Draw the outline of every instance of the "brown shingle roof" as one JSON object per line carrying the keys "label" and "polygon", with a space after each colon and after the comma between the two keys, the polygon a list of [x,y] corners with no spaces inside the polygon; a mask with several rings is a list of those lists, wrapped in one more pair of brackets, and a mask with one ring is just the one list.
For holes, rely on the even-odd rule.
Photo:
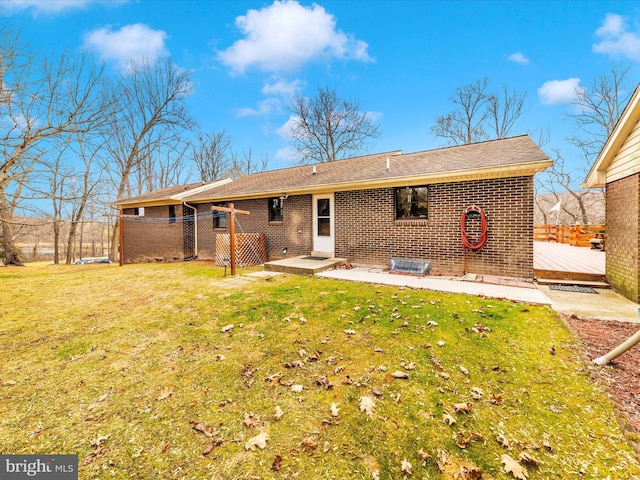
{"label": "brown shingle roof", "polygon": [[[292,194],[315,193],[372,188],[436,183],[483,178],[494,178],[534,174],[547,168],[553,163],[528,135],[406,154],[397,151],[365,156],[326,163],[289,168],[264,172],[242,177],[226,184],[186,196],[185,200],[192,203],[277,196],[283,193]],[[139,202],[140,196],[118,202],[119,205],[130,205]],[[387,172],[387,158],[390,166]]]}
{"label": "brown shingle roof", "polygon": [[[494,178],[504,176],[531,175],[550,166],[551,162],[546,155],[527,135],[512,138],[406,154],[392,152],[349,159],[315,165],[316,175],[312,174],[314,165],[310,165],[260,173],[241,178],[220,187],[187,197],[189,201],[223,200],[238,198],[263,197],[283,193],[291,194],[363,189],[378,186],[403,186],[417,182],[434,183],[470,178]],[[388,157],[390,170],[385,169]]]}

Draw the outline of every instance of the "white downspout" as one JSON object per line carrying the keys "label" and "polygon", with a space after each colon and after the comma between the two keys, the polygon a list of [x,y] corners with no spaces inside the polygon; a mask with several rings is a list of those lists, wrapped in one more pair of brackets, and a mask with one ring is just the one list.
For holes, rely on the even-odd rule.
{"label": "white downspout", "polygon": [[[611,361],[634,346],[640,342],[640,330],[634,334],[617,347],[605,355],[600,357],[593,360],[593,363],[597,365],[607,365]],[[638,309],[639,317],[640,315],[640,309]]]}
{"label": "white downspout", "polygon": [[194,214],[194,257],[198,257],[198,225],[197,212],[197,208],[188,204],[184,201],[183,200],[183,205],[187,207],[192,209]]}

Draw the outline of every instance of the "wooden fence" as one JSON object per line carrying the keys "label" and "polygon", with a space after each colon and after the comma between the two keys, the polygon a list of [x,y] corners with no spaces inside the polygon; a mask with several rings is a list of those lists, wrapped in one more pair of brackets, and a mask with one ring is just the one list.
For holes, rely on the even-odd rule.
{"label": "wooden fence", "polygon": [[[600,248],[604,246],[604,242],[606,235],[606,229],[605,225],[558,225],[549,224],[545,225],[534,225],[534,241],[542,241],[563,243],[581,247],[595,247]],[[592,243],[590,239],[598,239],[603,242]]]}

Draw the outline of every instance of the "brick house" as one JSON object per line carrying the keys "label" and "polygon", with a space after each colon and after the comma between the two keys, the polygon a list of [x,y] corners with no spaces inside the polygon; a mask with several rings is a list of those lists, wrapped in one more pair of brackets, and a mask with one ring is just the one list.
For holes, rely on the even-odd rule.
{"label": "brick house", "polygon": [[[215,254],[215,233],[227,233],[226,218],[211,214],[211,206],[231,204],[251,213],[238,219],[244,232],[265,233],[268,260],[309,254],[344,258],[354,264],[389,266],[390,256],[432,260],[432,274],[462,275],[465,265],[468,272],[533,279],[533,176],[553,163],[527,135],[504,139],[406,154],[396,151],[319,164],[262,172],[237,179],[165,189],[116,202],[126,216],[123,220],[123,257],[125,263],[157,259],[182,259],[194,253],[184,247],[186,238],[196,237],[198,258],[213,258]],[[461,244],[461,214],[472,205],[481,206],[487,217],[487,243],[480,251],[464,256]],[[466,229],[471,237],[480,229],[480,219],[469,215]],[[181,216],[190,221],[175,222]]]}
{"label": "brick house", "polygon": [[606,194],[606,277],[612,288],[636,303],[640,303],[640,84],[635,91],[586,178],[584,185],[589,188],[604,187]]}

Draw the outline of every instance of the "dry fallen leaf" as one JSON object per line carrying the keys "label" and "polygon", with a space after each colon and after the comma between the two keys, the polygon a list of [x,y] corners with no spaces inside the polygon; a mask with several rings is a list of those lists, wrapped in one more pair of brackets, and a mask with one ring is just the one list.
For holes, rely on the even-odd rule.
{"label": "dry fallen leaf", "polygon": [[471,434],[468,433],[458,432],[454,437],[457,446],[461,448],[461,449],[465,449],[471,442],[472,438]]}
{"label": "dry fallen leaf", "polygon": [[442,416],[442,421],[450,426],[456,423],[456,421],[453,416],[452,417],[449,413],[445,412]]}
{"label": "dry fallen leaf", "polygon": [[444,450],[439,450],[436,459],[436,464],[442,474],[442,478],[446,480],[477,480],[482,479],[483,471],[470,461],[455,457]]}
{"label": "dry fallen leaf", "polygon": [[360,398],[360,402],[359,406],[360,410],[365,412],[368,416],[373,416],[375,412],[375,401],[372,397],[368,396],[364,396]]}
{"label": "dry fallen leaf", "polygon": [[430,457],[430,456],[427,451],[423,448],[422,448],[417,452],[420,457],[421,457],[422,461],[422,465],[425,466],[427,461]]}
{"label": "dry fallen leaf", "polygon": [[156,397],[156,401],[159,401],[167,398],[173,394],[174,387],[170,386],[168,386],[161,390],[160,394]]}
{"label": "dry fallen leaf", "polygon": [[222,444],[222,440],[218,439],[214,439],[211,443],[207,445],[203,451],[203,455],[206,455],[210,453],[215,447],[220,445]]}
{"label": "dry fallen leaf", "polygon": [[456,413],[463,413],[467,414],[471,412],[473,407],[473,404],[469,402],[466,402],[462,403],[457,403],[453,404]]}
{"label": "dry fallen leaf", "polygon": [[220,330],[222,334],[228,332],[234,328],[234,324],[230,324],[225,326]]}
{"label": "dry fallen leaf", "polygon": [[539,462],[535,457],[526,452],[521,452],[519,455],[518,459],[519,463],[523,464],[527,466],[538,466]]}
{"label": "dry fallen leaf", "polygon": [[396,371],[391,374],[391,375],[393,378],[400,379],[405,379],[409,378],[409,375],[407,373],[400,371]]}
{"label": "dry fallen leaf", "polygon": [[500,445],[507,449],[511,449],[511,446],[509,440],[501,433],[499,433],[496,438],[496,439]]}
{"label": "dry fallen leaf", "polygon": [[464,366],[460,365],[459,368],[460,370],[463,374],[468,376],[469,374],[469,372]]}
{"label": "dry fallen leaf", "polygon": [[243,418],[243,422],[247,428],[252,428],[256,426],[256,424],[253,419],[253,414],[249,414],[245,412]]}
{"label": "dry fallen leaf", "polygon": [[339,408],[338,408],[336,403],[332,403],[331,406],[331,413],[333,417],[337,417],[339,413]]}
{"label": "dry fallen leaf", "polygon": [[501,463],[504,464],[504,471],[507,473],[511,473],[516,479],[521,480],[526,480],[528,477],[528,473],[526,468],[521,465],[514,459],[506,454],[501,455]]}
{"label": "dry fallen leaf", "polygon": [[314,439],[310,437],[307,437],[302,440],[302,445],[305,450],[313,450],[317,447],[317,443]]}
{"label": "dry fallen leaf", "polygon": [[209,437],[213,437],[219,433],[216,427],[207,427],[206,423],[204,422],[198,422],[192,421],[193,427],[196,431],[202,432],[205,435]]}
{"label": "dry fallen leaf", "polygon": [[274,471],[280,471],[282,467],[282,457],[279,455],[275,455],[274,460],[272,464],[271,469]]}
{"label": "dry fallen leaf", "polygon": [[283,410],[278,406],[275,407],[274,416],[277,421],[281,419],[284,414]]}
{"label": "dry fallen leaf", "polygon": [[330,450],[331,446],[329,442],[327,441],[326,440],[323,446],[323,453],[326,453]]}
{"label": "dry fallen leaf", "polygon": [[301,393],[303,390],[303,385],[297,384],[291,386],[291,390],[295,393]]}
{"label": "dry fallen leaf", "polygon": [[406,458],[402,460],[401,465],[401,472],[406,474],[408,475],[412,475],[412,465],[408,460],[407,462]]}
{"label": "dry fallen leaf", "polygon": [[479,400],[484,397],[484,391],[481,389],[477,387],[473,387],[471,390],[471,395],[475,400]]}
{"label": "dry fallen leaf", "polygon": [[245,444],[245,449],[255,451],[256,447],[262,449],[266,448],[266,443],[268,439],[268,436],[266,432],[262,432],[256,436],[249,439]]}

